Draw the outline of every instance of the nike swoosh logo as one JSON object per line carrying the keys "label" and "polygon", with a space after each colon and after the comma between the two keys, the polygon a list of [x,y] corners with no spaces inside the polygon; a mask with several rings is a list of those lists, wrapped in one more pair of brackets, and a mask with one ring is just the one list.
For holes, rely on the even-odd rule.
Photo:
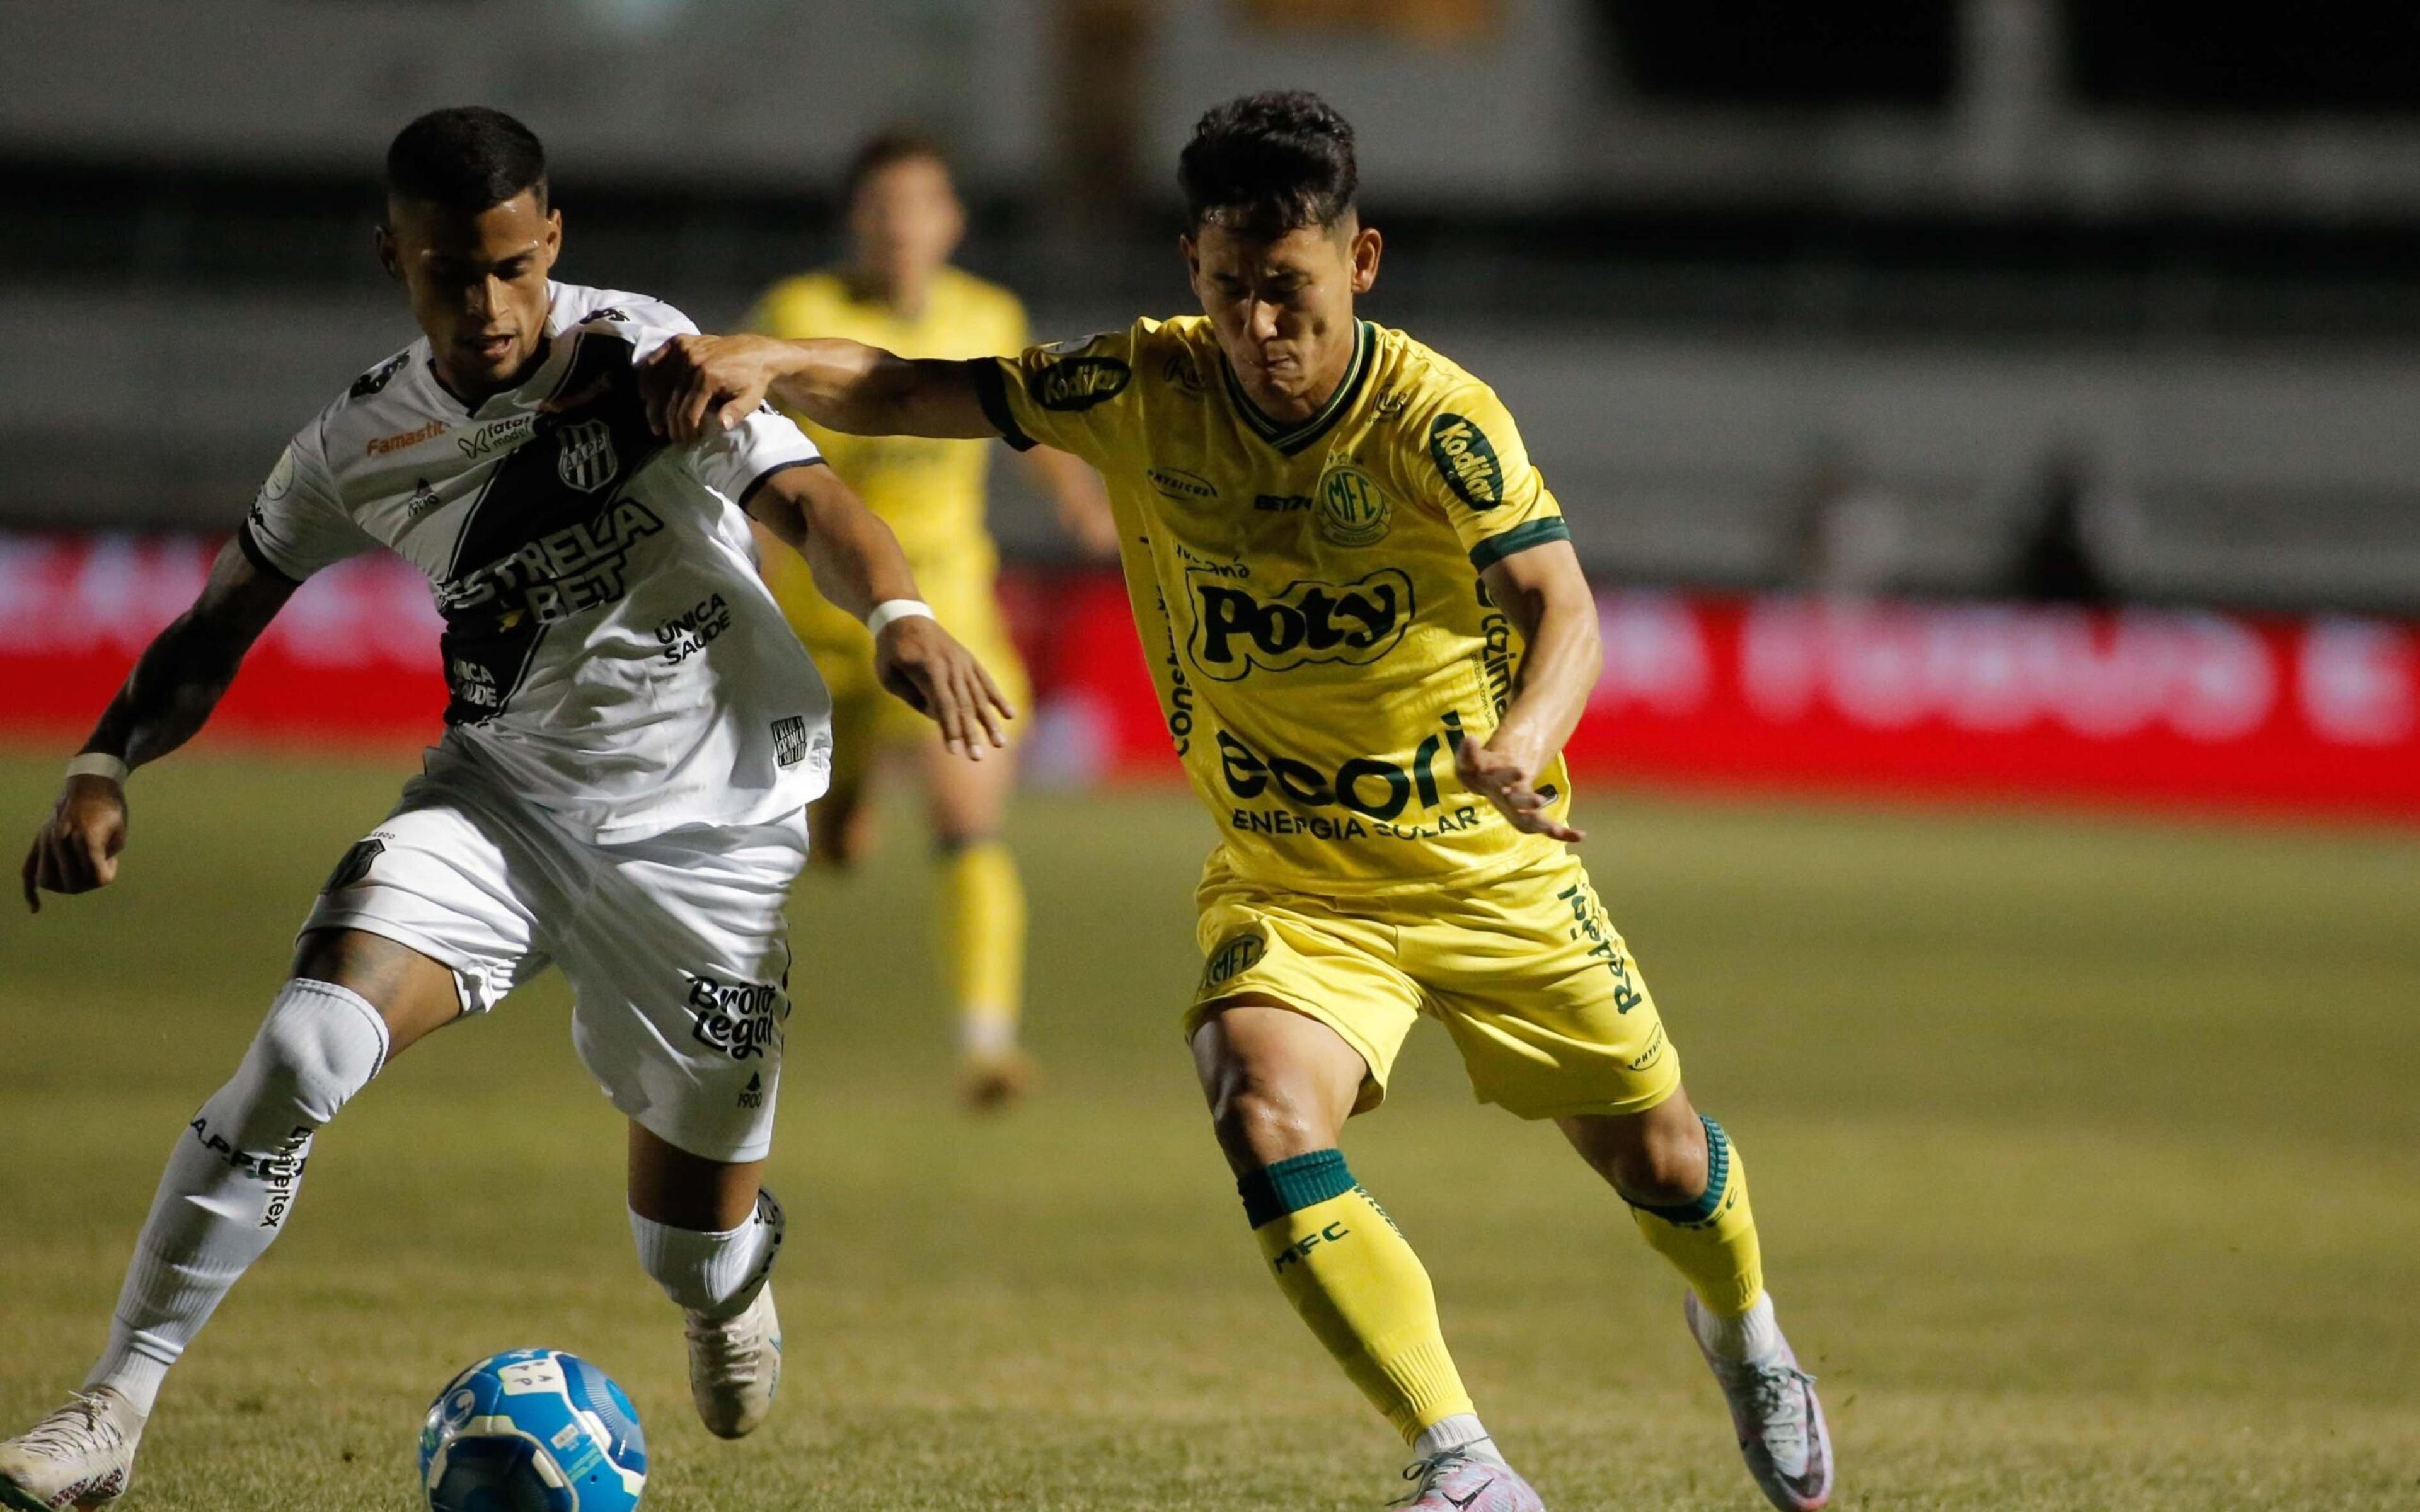
{"label": "nike swoosh logo", "polygon": [[1448,1494],[1444,1499],[1454,1507],[1466,1510],[1494,1484],[1492,1479],[1463,1498],[1455,1498]]}

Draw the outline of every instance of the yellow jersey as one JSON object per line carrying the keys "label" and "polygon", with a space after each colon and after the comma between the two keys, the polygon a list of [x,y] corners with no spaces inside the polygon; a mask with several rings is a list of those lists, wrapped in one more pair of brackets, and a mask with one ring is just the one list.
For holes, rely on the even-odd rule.
{"label": "yellow jersey", "polygon": [[[1079,455],[1103,473],[1116,514],[1127,587],[1170,733],[1197,793],[1220,823],[1227,864],[1237,873],[1315,891],[1371,890],[1470,880],[1558,857],[1559,842],[1519,831],[1456,779],[1451,743],[1490,734],[1510,701],[1521,644],[1513,625],[1486,596],[1477,573],[1515,551],[1570,537],[1558,503],[1528,459],[1508,411],[1487,386],[1404,333],[1358,321],[1348,375],[1319,413],[1296,424],[1270,421],[1246,397],[1202,316],[1156,321],[975,365],[978,389],[989,419],[1015,447],[1047,444]],[[1559,755],[1540,779],[1566,811],[1570,786]]]}
{"label": "yellow jersey", "polygon": [[[986,583],[996,567],[996,550],[985,525],[988,444],[983,441],[854,436],[830,431],[792,411],[840,475],[894,531],[919,577],[978,578]],[[768,288],[746,321],[748,329],[783,339],[835,337],[854,340],[911,358],[968,359],[1016,352],[1029,341],[1026,313],[1014,293],[952,267],[937,274],[921,315],[908,318],[880,302],[859,297],[845,271],[828,270],[792,277]]]}

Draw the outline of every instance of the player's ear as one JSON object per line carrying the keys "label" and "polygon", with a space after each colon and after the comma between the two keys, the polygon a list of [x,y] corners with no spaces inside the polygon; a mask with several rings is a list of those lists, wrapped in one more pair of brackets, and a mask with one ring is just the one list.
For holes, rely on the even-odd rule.
{"label": "player's ear", "polygon": [[551,207],[547,213],[546,230],[543,239],[544,259],[547,268],[550,271],[560,255],[563,237],[563,223],[560,208]]}
{"label": "player's ear", "polygon": [[392,230],[384,223],[374,227],[374,251],[380,266],[390,279],[399,284],[405,281],[398,249]]}
{"label": "player's ear", "polygon": [[1186,263],[1189,281],[1198,281],[1200,274],[1198,246],[1195,238],[1189,233],[1180,235],[1179,241],[1180,254]]}
{"label": "player's ear", "polygon": [[1383,248],[1383,239],[1376,228],[1364,226],[1357,229],[1352,237],[1348,251],[1352,270],[1351,288],[1356,295],[1367,294],[1373,285],[1378,272]]}

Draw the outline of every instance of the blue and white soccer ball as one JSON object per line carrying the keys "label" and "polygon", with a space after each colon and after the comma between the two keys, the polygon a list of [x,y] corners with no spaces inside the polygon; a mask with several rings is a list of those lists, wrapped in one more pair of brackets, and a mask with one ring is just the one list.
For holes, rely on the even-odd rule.
{"label": "blue and white soccer ball", "polygon": [[644,1435],[636,1413],[624,1391],[599,1369],[576,1356],[552,1350],[520,1350],[499,1354],[469,1366],[448,1383],[430,1408],[419,1443],[422,1482],[431,1512],[632,1512],[641,1502],[647,1464]]}

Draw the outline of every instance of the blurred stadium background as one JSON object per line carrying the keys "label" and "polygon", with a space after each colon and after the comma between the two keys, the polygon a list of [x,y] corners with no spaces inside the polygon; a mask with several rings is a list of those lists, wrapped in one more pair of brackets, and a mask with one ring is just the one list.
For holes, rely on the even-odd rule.
{"label": "blurred stadium background", "polygon": [[[549,143],[573,281],[641,289],[728,322],[773,278],[838,255],[837,171],[863,133],[914,121],[951,144],[975,219],[961,262],[1016,289],[1047,336],[1184,310],[1171,162],[1199,110],[1246,88],[1318,87],[1359,128],[1366,214],[1389,239],[1372,316],[1411,330],[1496,384],[1518,418],[1602,589],[1610,667],[1579,742],[1601,877],[1727,1122],[1743,1131],[1798,1328],[1824,1341],[1853,1506],[2391,1508],[2420,1504],[2414,1479],[2420,909],[2420,12],[2337,6],[2291,14],[2157,0],[1866,0],[1678,6],[1626,0],[87,0],[0,8],[0,792],[24,825],[135,652],[186,600],[287,435],[342,382],[414,334],[368,252],[383,144],[420,109],[476,100],[521,115]],[[1037,881],[1034,1032],[1050,1080],[1023,1125],[977,1138],[948,1120],[943,1019],[915,969],[928,879],[895,853],[857,887],[803,889],[799,932],[868,946],[810,987],[827,1089],[794,1081],[780,1184],[795,1211],[829,1201],[831,1254],[798,1272],[793,1334],[817,1342],[772,1458],[718,1458],[685,1415],[675,1350],[614,1232],[613,1134],[546,1016],[429,1047],[322,1153],[299,1230],[203,1347],[145,1504],[409,1504],[398,1465],[418,1399],[462,1359],[540,1335],[616,1367],[665,1436],[664,1506],[758,1507],[846,1493],[872,1506],[1364,1505],[1388,1449],[1250,1273],[1168,1023],[1191,966],[1184,891],[1210,832],[1179,795],[1115,581],[1068,556],[1042,504],[999,472],[992,509],[1041,702],[1021,840]],[[118,893],[0,926],[0,1130],[26,1157],[0,1178],[17,1233],[0,1265],[0,1412],[47,1408],[95,1337],[161,1148],[248,1033],[312,887],[437,727],[434,620],[415,575],[366,561],[319,579],[287,609],[198,753],[138,782],[133,867]],[[1466,1108],[1435,1045],[1373,1147],[1389,1205],[1424,1230],[1466,1350],[1568,1505],[1745,1506],[1714,1412],[1649,1268],[1607,1269],[1609,1355],[1553,1304],[1621,1247],[1608,1214],[1556,1229],[1592,1198],[1521,1131]],[[1108,1147],[1190,1182],[1135,1210],[1063,1156]],[[459,1196],[520,1183],[530,1245],[488,1245]],[[428,1304],[471,1244],[510,1314]],[[287,1422],[296,1370],[331,1394],[326,1421]],[[261,1466],[307,1462],[310,1494],[282,1492]],[[113,1028],[55,1033],[70,1002]]]}
{"label": "blurred stadium background", "polygon": [[[525,115],[551,145],[574,278],[652,292],[727,323],[775,276],[836,255],[836,170],[869,130],[915,121],[954,145],[976,219],[962,260],[1023,293],[1042,332],[1073,335],[1187,304],[1171,242],[1173,151],[1205,102],[1276,80],[1317,85],[1359,124],[1369,214],[1391,238],[1373,315],[1420,332],[1502,390],[1607,588],[2070,600],[2262,612],[2279,620],[2140,617],[2091,640],[2070,615],[1745,616],[1649,592],[1608,599],[1615,664],[1583,764],[1665,776],[2041,789],[2420,812],[2420,669],[2404,616],[2420,613],[2420,85],[2403,78],[2420,21],[2348,11],[2282,37],[2256,16],[2038,0],[1861,0],[1820,10],[1759,1],[1690,11],[1624,0],[913,0],[867,8],[730,0],[281,0],[212,6],[98,0],[6,10],[0,118],[0,523],[16,721],[75,725],[198,570],[190,537],[226,531],[280,442],[332,386],[412,332],[366,251],[380,151],[396,123],[433,102],[483,100]],[[1167,764],[1147,724],[1123,722],[1140,682],[1099,669],[1127,640],[1101,602],[1103,645],[1024,616],[1054,702],[1034,775],[1062,781]],[[428,675],[404,579],[373,615],[296,611],[295,656],[425,722]],[[1029,598],[1065,549],[1038,502],[1003,476],[993,517]],[[1047,576],[1054,607],[1085,599]]]}

